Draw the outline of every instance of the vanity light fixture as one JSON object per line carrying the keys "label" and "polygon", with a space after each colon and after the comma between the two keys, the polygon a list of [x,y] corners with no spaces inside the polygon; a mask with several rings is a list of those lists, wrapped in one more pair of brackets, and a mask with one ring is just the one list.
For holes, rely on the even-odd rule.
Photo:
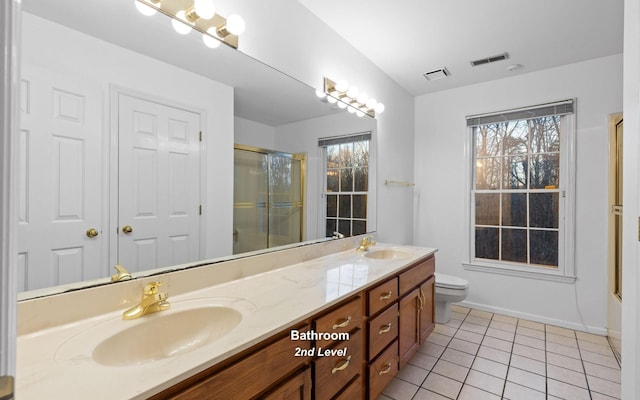
{"label": "vanity light fixture", "polygon": [[326,77],[324,79],[324,87],[323,91],[317,90],[316,94],[319,98],[324,99],[331,104],[338,103],[339,108],[344,109],[346,108],[348,112],[353,113],[360,117],[367,115],[375,118],[376,114],[381,114],[385,108],[384,104],[379,102],[354,86],[349,86],[345,80],[336,82]]}
{"label": "vanity light fixture", "polygon": [[206,46],[212,48],[218,47],[220,43],[224,43],[234,48],[238,49],[238,36],[245,31],[245,23],[242,17],[234,14],[225,18],[216,13],[216,9],[213,0],[134,0],[136,7],[143,15],[151,16],[158,12],[166,15],[171,18],[173,28],[180,34],[187,34],[194,30],[201,33]]}

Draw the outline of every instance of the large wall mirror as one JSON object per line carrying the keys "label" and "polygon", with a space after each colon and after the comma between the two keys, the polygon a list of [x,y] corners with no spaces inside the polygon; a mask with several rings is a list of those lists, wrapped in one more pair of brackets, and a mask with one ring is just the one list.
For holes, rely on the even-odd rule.
{"label": "large wall mirror", "polygon": [[[323,214],[327,156],[335,162],[331,171],[344,179],[348,171],[337,161],[344,158],[338,146],[329,152],[318,145],[318,139],[373,132],[368,159],[375,159],[376,122],[370,117],[359,118],[317,99],[314,89],[224,44],[215,50],[205,47],[199,34],[177,35],[165,15],[146,17],[136,11],[133,0],[24,0],[22,24],[22,79],[21,94],[19,248],[19,290],[23,299],[109,282],[115,264],[121,264],[138,276],[231,257],[238,230],[233,228],[234,144],[305,156],[303,226],[303,241],[324,240],[326,229]],[[372,162],[368,177],[367,231],[375,230],[375,168]]]}

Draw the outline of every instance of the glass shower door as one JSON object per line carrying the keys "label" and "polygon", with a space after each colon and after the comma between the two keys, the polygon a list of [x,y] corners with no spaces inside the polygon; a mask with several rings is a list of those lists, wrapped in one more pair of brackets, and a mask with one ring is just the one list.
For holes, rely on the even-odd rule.
{"label": "glass shower door", "polygon": [[234,148],[234,190],[233,253],[235,254],[299,242],[303,239],[303,233],[304,191],[304,156],[258,149],[241,146]]}
{"label": "glass shower door", "polygon": [[269,248],[301,241],[302,213],[302,160],[289,156],[291,155],[269,154],[269,186],[270,192],[269,211]]}
{"label": "glass shower door", "polygon": [[234,211],[233,220],[233,253],[235,254],[267,248],[268,244],[268,203],[269,199],[268,170],[268,159],[267,154],[239,149],[234,149]]}

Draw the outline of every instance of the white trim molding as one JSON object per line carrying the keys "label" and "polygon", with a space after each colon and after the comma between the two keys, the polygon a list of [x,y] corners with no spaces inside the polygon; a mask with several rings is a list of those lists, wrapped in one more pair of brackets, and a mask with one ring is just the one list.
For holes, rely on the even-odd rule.
{"label": "white trim molding", "polygon": [[498,266],[491,264],[482,264],[462,263],[464,270],[503,275],[520,277],[532,279],[545,280],[564,283],[575,283],[577,277],[568,275],[561,274],[556,271],[546,271],[538,267]]}
{"label": "white trim molding", "polygon": [[0,1],[0,40],[2,47],[0,54],[0,116],[0,281],[0,375],[15,376],[16,366],[16,347],[17,257],[17,191],[16,150],[19,125],[19,70],[20,0]]}
{"label": "white trim molding", "polygon": [[461,306],[489,312],[542,323],[580,331],[602,336],[606,336],[607,332],[606,328],[602,327],[584,325],[580,323],[571,322],[561,319],[550,318],[542,315],[521,312],[506,308],[492,306],[488,306],[484,304],[466,301],[461,302],[456,304]]}

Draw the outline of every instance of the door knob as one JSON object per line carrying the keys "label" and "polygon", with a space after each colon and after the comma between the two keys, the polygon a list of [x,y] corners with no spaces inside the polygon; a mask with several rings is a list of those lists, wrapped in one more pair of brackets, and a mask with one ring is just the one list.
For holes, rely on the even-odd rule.
{"label": "door knob", "polygon": [[126,234],[130,234],[133,230],[131,226],[127,225],[122,228],[122,232]]}
{"label": "door knob", "polygon": [[99,235],[99,234],[98,230],[94,229],[95,228],[91,228],[86,231],[86,236],[90,238],[93,238]]}

